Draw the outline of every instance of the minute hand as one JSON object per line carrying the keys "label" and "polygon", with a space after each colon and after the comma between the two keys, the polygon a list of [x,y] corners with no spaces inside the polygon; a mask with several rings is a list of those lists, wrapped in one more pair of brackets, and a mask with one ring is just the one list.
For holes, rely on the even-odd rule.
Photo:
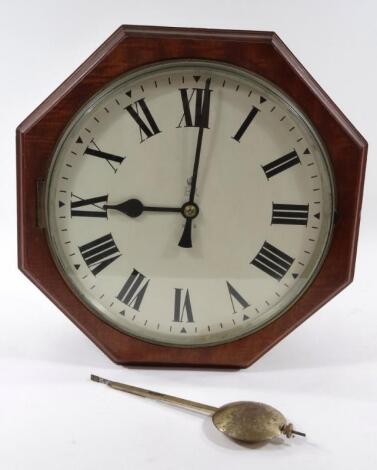
{"label": "minute hand", "polygon": [[[194,164],[193,169],[193,174],[191,180],[191,187],[189,199],[189,203],[194,203],[196,190],[197,181],[201,152],[204,128],[205,123],[208,122],[209,104],[210,96],[210,92],[209,88],[211,79],[209,77],[205,83],[204,95],[202,105],[202,110],[196,148]],[[182,236],[178,244],[181,247],[187,248],[192,247],[191,233],[192,227],[192,218],[187,218]]]}

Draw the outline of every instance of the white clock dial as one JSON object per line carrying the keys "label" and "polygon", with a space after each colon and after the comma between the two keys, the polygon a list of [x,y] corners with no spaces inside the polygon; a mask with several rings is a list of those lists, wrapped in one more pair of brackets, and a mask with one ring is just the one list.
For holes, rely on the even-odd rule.
{"label": "white clock dial", "polygon": [[49,240],[53,255],[66,281],[92,312],[120,330],[148,341],[185,346],[208,345],[232,340],[262,327],[284,313],[308,286],[318,270],[328,247],[333,222],[334,194],[331,170],[326,153],[314,129],[296,106],[270,83],[243,70],[219,63],[186,60],[156,64],[123,76],[94,97],[74,119],[58,144],[48,177],[46,202]]}

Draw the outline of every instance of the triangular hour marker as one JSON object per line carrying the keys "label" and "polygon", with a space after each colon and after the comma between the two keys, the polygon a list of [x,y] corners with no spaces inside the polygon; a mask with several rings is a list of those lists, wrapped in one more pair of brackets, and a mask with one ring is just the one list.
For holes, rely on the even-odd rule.
{"label": "triangular hour marker", "polygon": [[307,147],[303,153],[306,154],[310,154],[311,153]]}
{"label": "triangular hour marker", "polygon": [[132,91],[130,90],[126,92],[126,95],[131,98]]}
{"label": "triangular hour marker", "polygon": [[119,314],[124,316],[125,314],[125,310],[123,310],[119,312]]}
{"label": "triangular hour marker", "polygon": [[76,269],[77,271],[80,267],[80,264],[75,264],[74,266]]}
{"label": "triangular hour marker", "polygon": [[79,136],[76,141],[76,143],[81,143],[79,144],[83,143],[83,142],[80,136]]}
{"label": "triangular hour marker", "polygon": [[194,79],[197,83],[199,81],[200,77],[201,76],[193,76]]}
{"label": "triangular hour marker", "polygon": [[59,208],[63,207],[63,206],[66,204],[61,201],[59,201]]}
{"label": "triangular hour marker", "polygon": [[266,98],[265,98],[262,96],[260,96],[260,104],[263,104],[266,100],[267,102]]}
{"label": "triangular hour marker", "polygon": [[316,213],[318,214],[314,214],[314,218],[315,217],[318,219],[320,219],[320,213]]}
{"label": "triangular hour marker", "polygon": [[182,333],[186,333],[188,332],[184,329],[186,328],[182,328],[180,332]]}
{"label": "triangular hour marker", "polygon": [[248,319],[250,318],[248,316],[244,314],[243,317],[243,321],[247,320]]}
{"label": "triangular hour marker", "polygon": [[298,274],[297,273],[293,273],[292,276],[295,280],[298,276]]}

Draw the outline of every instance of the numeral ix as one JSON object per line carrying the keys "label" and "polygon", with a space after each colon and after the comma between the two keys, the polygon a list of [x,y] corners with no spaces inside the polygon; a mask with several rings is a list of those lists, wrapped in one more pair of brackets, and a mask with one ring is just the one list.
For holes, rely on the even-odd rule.
{"label": "numeral ix", "polygon": [[75,202],[71,200],[71,217],[77,216],[84,217],[90,217],[107,218],[107,212],[102,205],[107,204],[108,195],[101,196],[85,199],[71,193],[71,198],[76,198]]}

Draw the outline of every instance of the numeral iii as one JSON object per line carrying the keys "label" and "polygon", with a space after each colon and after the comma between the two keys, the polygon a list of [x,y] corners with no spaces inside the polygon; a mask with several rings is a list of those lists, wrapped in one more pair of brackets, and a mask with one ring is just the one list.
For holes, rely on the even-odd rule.
{"label": "numeral iii", "polygon": [[302,225],[306,226],[308,221],[309,205],[289,204],[283,204],[273,203],[272,212],[272,217],[271,224],[279,224],[298,225]]}

